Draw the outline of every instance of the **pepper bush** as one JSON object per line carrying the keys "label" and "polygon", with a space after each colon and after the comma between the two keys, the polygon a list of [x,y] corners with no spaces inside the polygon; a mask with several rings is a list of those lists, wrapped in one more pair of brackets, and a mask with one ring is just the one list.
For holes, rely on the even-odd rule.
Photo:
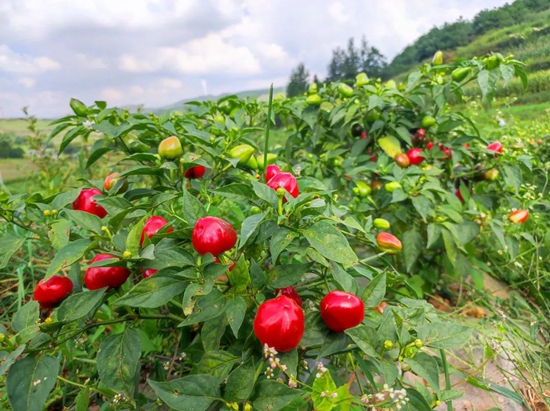
{"label": "pepper bush", "polygon": [[[34,277],[25,279],[30,290],[41,289],[14,314],[10,324],[0,325],[0,375],[7,374],[0,401],[16,410],[40,410],[45,406],[73,406],[80,411],[95,403],[103,409],[159,409],[164,405],[176,410],[292,410],[429,409],[462,395],[450,387],[445,351],[466,343],[472,329],[438,316],[433,307],[424,301],[416,279],[439,275],[439,263],[451,271],[467,270],[479,263],[468,243],[479,234],[478,224],[466,224],[478,204],[492,204],[482,183],[472,196],[464,179],[472,170],[456,170],[455,166],[467,167],[485,155],[487,168],[503,166],[508,188],[518,183],[511,178],[528,169],[527,160],[506,154],[495,158],[466,116],[447,110],[451,94],[460,96],[461,85],[477,78],[486,97],[490,97],[498,77],[524,76],[521,63],[500,57],[501,69],[484,70],[484,60],[424,66],[397,87],[360,77],[362,84],[346,88],[336,84],[311,89],[316,97],[276,98],[270,104],[228,97],[217,102],[191,103],[185,112],[158,115],[127,112],[97,100],[91,107],[72,99],[73,114],[56,121],[50,140],[64,131],[60,153],[79,137],[91,144],[79,185],[52,194],[0,195],[0,215],[7,223],[0,242],[2,269],[24,244],[46,263],[34,265]],[[291,294],[288,304],[304,313],[303,335],[297,347],[281,352],[257,340],[254,319],[260,305],[282,292]],[[334,289],[358,295],[365,308],[361,323],[341,332],[331,331],[321,317],[321,300]],[[425,156],[440,166],[399,168],[392,163],[395,154],[413,143],[410,132],[421,128],[425,116],[434,116],[425,137],[452,146],[452,162],[437,152]],[[236,229],[235,240],[225,225],[212,238],[194,232],[205,217],[219,217]],[[400,183],[393,193],[352,190],[361,181],[371,184],[375,172],[381,181]],[[284,148],[270,150],[270,126],[285,130],[288,139]],[[287,176],[269,186],[264,174],[269,163],[275,163]],[[72,289],[46,287],[55,276],[71,279]],[[196,244],[210,241],[223,246],[214,255]],[[115,175],[94,175],[93,170],[104,161]],[[457,68],[468,69],[461,81],[448,80]],[[466,203],[460,203],[452,189],[456,180]],[[364,140],[351,133],[354,127],[368,134]],[[462,144],[475,142],[477,149],[465,150]],[[447,374],[445,387],[440,386],[439,374]],[[88,189],[97,189],[85,199],[80,194]],[[282,329],[279,339],[284,338],[285,324],[275,324]],[[48,292],[56,304],[43,301]],[[475,201],[478,190],[485,202]],[[108,282],[91,280],[95,274]]]}

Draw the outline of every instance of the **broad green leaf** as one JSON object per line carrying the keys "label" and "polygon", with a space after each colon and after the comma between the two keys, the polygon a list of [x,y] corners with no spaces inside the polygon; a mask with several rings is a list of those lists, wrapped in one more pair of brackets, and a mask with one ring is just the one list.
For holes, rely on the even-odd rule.
{"label": "broad green leaf", "polygon": [[311,266],[310,262],[305,264],[297,264],[279,265],[274,267],[269,273],[271,280],[270,287],[277,288],[281,288],[296,284],[307,271]]}
{"label": "broad green leaf", "polygon": [[253,406],[255,410],[262,411],[277,411],[282,409],[294,399],[304,392],[300,390],[291,388],[284,384],[273,380],[264,380],[255,386],[255,393],[253,399]]}
{"label": "broad green leaf", "polygon": [[[341,353],[348,349],[350,340],[346,333],[337,333],[329,331],[325,331],[325,334],[323,339],[322,344],[317,356],[317,360],[334,354]],[[325,325],[325,330],[327,330],[326,327]]]}
{"label": "broad green leaf", "polygon": [[274,264],[276,263],[279,256],[298,235],[299,234],[295,232],[283,227],[279,227],[272,237],[270,243],[270,250],[272,258]]}
{"label": "broad green leaf", "polygon": [[245,317],[247,308],[245,300],[240,296],[236,296],[236,297],[228,299],[226,306],[225,313],[226,316],[234,335],[238,338],[238,333],[241,326]]}
{"label": "broad green leaf", "polygon": [[366,308],[370,308],[377,307],[382,301],[385,295],[386,291],[386,273],[382,272],[375,277],[373,279],[367,286],[364,291],[361,298],[364,303]]}
{"label": "broad green leaf", "polygon": [[454,265],[458,256],[458,249],[456,245],[455,241],[451,233],[451,232],[444,228],[441,231],[441,232],[445,246],[445,249],[447,253],[447,256],[453,265]]}
{"label": "broad green leaf", "polygon": [[351,265],[359,259],[351,248],[345,236],[335,227],[326,221],[319,221],[303,231],[304,235],[312,247],[329,260],[344,264]]}
{"label": "broad green leaf", "polygon": [[77,198],[81,191],[81,189],[79,188],[74,190],[62,193],[57,195],[53,201],[52,204],[52,209],[55,209],[60,210],[66,206],[67,205],[73,202]]}
{"label": "broad green leaf", "polygon": [[402,153],[401,145],[399,140],[395,137],[390,135],[378,139],[377,141],[379,145],[389,157],[393,159],[397,154]]}
{"label": "broad green leaf", "polygon": [[188,284],[187,282],[180,279],[167,277],[158,276],[153,276],[141,281],[136,285],[126,294],[121,297],[114,302],[115,305],[123,305],[132,307],[149,308],[156,308],[165,304],[174,297],[184,292]]}
{"label": "broad green leaf", "polygon": [[191,266],[195,264],[194,258],[190,253],[183,249],[175,247],[170,243],[169,243],[164,239],[156,245],[154,250],[155,260],[161,264],[166,267],[176,267],[181,268]]}
{"label": "broad green leaf", "polygon": [[133,389],[136,371],[141,354],[141,335],[137,330],[130,328],[126,328],[121,334],[111,335],[104,340],[100,345],[97,357],[97,367],[99,375],[103,383],[111,389],[120,392],[124,392],[129,398],[133,398]]}
{"label": "broad green leaf", "polygon": [[59,250],[69,243],[70,225],[69,221],[64,219],[60,219],[53,223],[49,231],[48,232],[48,236],[55,250]]}
{"label": "broad green leaf", "polygon": [[50,264],[46,273],[44,280],[51,278],[55,274],[61,271],[61,269],[72,264],[82,258],[84,254],[93,243],[87,239],[80,239],[69,243],[57,252]]}
{"label": "broad green leaf", "polygon": [[6,236],[0,239],[0,270],[7,266],[9,260],[18,250],[23,244],[25,240],[24,238],[19,238],[10,236]]}
{"label": "broad green leaf", "polygon": [[80,391],[75,400],[74,407],[74,411],[88,411],[89,409],[90,393],[90,389],[87,387]]}
{"label": "broad green leaf", "polygon": [[242,222],[241,231],[239,238],[239,242],[238,247],[239,249],[243,247],[251,236],[256,232],[259,225],[264,218],[264,214],[261,213],[259,214],[252,215],[248,217]]}
{"label": "broad green leaf", "polygon": [[335,401],[340,401],[341,399],[337,397],[333,399],[329,394],[327,397],[326,392],[331,393],[336,392],[337,387],[331,376],[330,371],[327,370],[320,376],[315,379],[312,386],[313,391],[311,396],[313,401],[315,411],[331,411],[335,406]]}
{"label": "broad green leaf", "polygon": [[22,306],[14,315],[12,321],[12,327],[15,332],[20,332],[29,327],[38,327],[37,323],[39,319],[39,306],[38,302],[33,300]]}
{"label": "broad green leaf", "polygon": [[440,391],[439,382],[439,371],[437,361],[433,357],[428,354],[423,352],[419,352],[412,358],[407,358],[403,361],[410,366],[412,371],[418,376],[422,378],[428,382],[429,386],[439,395]]}
{"label": "broad green leaf", "polygon": [[11,368],[6,379],[6,385],[9,402],[14,411],[42,411],[46,400],[50,392],[56,384],[59,371],[59,362],[56,358],[49,356],[44,356],[40,357],[26,357],[15,363]]}
{"label": "broad green leaf", "polygon": [[58,310],[57,314],[59,321],[71,322],[81,318],[89,314],[100,302],[106,292],[106,288],[86,292],[81,292],[71,295],[65,300],[62,303]]}
{"label": "broad green leaf", "polygon": [[413,266],[423,250],[424,250],[423,239],[416,229],[412,229],[404,233],[402,237],[403,245],[403,253],[407,272],[411,272]]}
{"label": "broad green leaf", "polygon": [[1,377],[8,371],[11,366],[22,353],[25,350],[26,346],[25,344],[21,344],[20,346],[16,348],[16,349],[5,356],[1,358],[0,369],[0,377]]}
{"label": "broad green leaf", "polygon": [[201,375],[198,374],[194,375],[190,375],[167,382],[158,382],[148,379],[148,383],[163,402],[173,409],[179,411],[206,411],[214,401],[221,399],[218,381],[215,377],[205,374]]}
{"label": "broad green leaf", "polygon": [[441,234],[441,226],[437,224],[433,223],[429,223],[427,227],[427,243],[426,247],[429,248],[437,242]]}
{"label": "broad green leaf", "polygon": [[64,210],[64,213],[73,221],[78,225],[82,227],[90,230],[100,235],[102,224],[101,219],[97,216],[93,214],[87,212],[76,210]]}
{"label": "broad green leaf", "polygon": [[400,409],[406,411],[431,411],[432,409],[421,394],[416,390],[410,388],[406,390],[407,392],[407,396],[410,400]]}
{"label": "broad green leaf", "polygon": [[431,201],[425,196],[421,195],[412,198],[411,200],[414,207],[420,215],[426,223],[428,217],[433,213],[433,206]]}
{"label": "broad green leaf", "polygon": [[356,280],[341,267],[341,266],[334,262],[331,262],[330,267],[331,265],[333,276],[336,281],[340,286],[342,290],[351,293],[356,294],[358,288]]}
{"label": "broad green leaf", "polygon": [[463,396],[464,395],[464,391],[454,390],[445,390],[443,391],[442,391],[439,398],[442,403],[447,401],[451,401],[459,398]]}
{"label": "broad green leaf", "polygon": [[232,184],[229,184],[213,191],[214,193],[225,197],[233,201],[242,203],[246,202],[250,200],[254,194],[253,190],[251,189],[249,185],[240,183],[236,183]]}
{"label": "broad green leaf", "polygon": [[192,325],[196,323],[205,321],[223,314],[225,310],[226,302],[226,296],[214,288],[210,293],[197,299],[194,312],[189,315],[183,322],[179,324],[180,327],[185,326]]}
{"label": "broad green leaf", "polygon": [[220,351],[212,350],[205,353],[196,367],[196,374],[207,374],[216,378],[220,385],[228,375],[236,361],[240,358],[226,351]]}
{"label": "broad green leaf", "polygon": [[424,345],[431,348],[446,349],[459,347],[465,344],[469,339],[472,333],[472,328],[454,323],[437,322],[439,323],[431,323],[418,328],[418,338],[422,341]]}
{"label": "broad green leaf", "polygon": [[206,216],[207,214],[206,210],[201,202],[197,198],[190,194],[188,190],[184,188],[183,193],[183,217],[190,225],[194,225],[198,219]]}
{"label": "broad green leaf", "polygon": [[380,358],[377,348],[381,345],[376,330],[369,326],[363,325],[358,326],[347,330],[344,332],[351,337],[354,342],[364,354],[374,358]]}
{"label": "broad green leaf", "polygon": [[139,254],[140,242],[142,231],[147,219],[149,218],[149,213],[140,219],[134,226],[130,231],[126,239],[125,245],[126,247],[126,251],[129,251],[133,257],[137,257]]}
{"label": "broad green leaf", "polygon": [[228,376],[225,391],[224,399],[228,402],[234,402],[248,399],[254,390],[255,376],[255,369],[252,361],[250,360],[236,367]]}
{"label": "broad green leaf", "polygon": [[255,193],[257,197],[267,202],[272,205],[276,210],[278,206],[278,199],[275,190],[274,190],[265,184],[254,181],[251,181]]}

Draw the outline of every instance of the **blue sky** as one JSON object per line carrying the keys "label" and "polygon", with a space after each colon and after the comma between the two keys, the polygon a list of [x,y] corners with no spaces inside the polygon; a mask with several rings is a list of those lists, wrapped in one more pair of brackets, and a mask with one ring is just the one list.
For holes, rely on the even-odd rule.
{"label": "blue sky", "polygon": [[358,40],[364,35],[370,44],[376,46],[390,59],[406,46],[435,25],[454,21],[459,17],[470,18],[482,9],[503,5],[507,0],[305,0],[299,1],[274,0],[0,0],[0,117],[20,116],[22,107],[29,106],[31,113],[41,117],[55,117],[67,114],[70,97],[77,97],[89,105],[95,100],[107,100],[110,105],[144,104],[148,107],[157,107],[207,93],[216,94],[268,87],[272,82],[277,86],[286,85],[291,69],[303,61],[310,71],[324,78],[332,49],[346,44],[348,38],[353,37]]}

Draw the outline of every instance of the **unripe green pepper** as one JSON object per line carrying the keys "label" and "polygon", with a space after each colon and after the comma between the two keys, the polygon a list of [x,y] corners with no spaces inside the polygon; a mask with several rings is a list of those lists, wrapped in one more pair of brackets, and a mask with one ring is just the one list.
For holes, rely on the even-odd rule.
{"label": "unripe green pepper", "polygon": [[433,57],[432,61],[432,65],[442,65],[443,63],[443,52],[441,51],[436,51],[436,52]]}
{"label": "unripe green pepper", "polygon": [[[268,153],[267,156],[267,165],[269,165],[274,164],[277,159],[277,155],[273,153]],[[264,162],[264,155],[262,154],[256,157],[258,167],[263,169],[265,167]]]}
{"label": "unripe green pepper", "polygon": [[470,72],[470,68],[468,67],[461,67],[454,70],[453,70],[451,74],[452,80],[456,82],[460,82],[465,79]]}
{"label": "unripe green pepper", "polygon": [[318,86],[314,81],[312,84],[311,82],[309,86],[308,93],[309,95],[313,95],[318,93]]}
{"label": "unripe green pepper", "polygon": [[344,97],[349,97],[353,96],[353,88],[344,83],[340,83],[338,86],[338,90],[341,96]]}
{"label": "unripe green pepper", "polygon": [[378,229],[381,229],[386,230],[390,228],[390,222],[384,219],[380,218],[376,218],[373,222],[374,227]]}
{"label": "unripe green pepper", "polygon": [[320,105],[322,101],[321,97],[317,94],[312,94],[306,98],[306,103],[309,105],[316,106]]}
{"label": "unripe green pepper", "polygon": [[385,87],[388,89],[396,89],[397,87],[397,85],[395,81],[394,80],[390,80],[385,83]]}
{"label": "unripe green pepper", "polygon": [[71,98],[70,102],[70,106],[74,113],[78,116],[86,116],[88,112],[88,109],[85,104],[83,104],[80,100],[73,98]]}
{"label": "unripe green pepper", "polygon": [[249,214],[253,215],[262,213],[261,212],[261,209],[257,206],[252,206],[249,212]]}
{"label": "unripe green pepper", "polygon": [[372,109],[368,111],[365,117],[365,120],[369,122],[373,122],[379,119],[380,117],[380,113],[379,111],[375,109]]}
{"label": "unripe green pepper", "polygon": [[214,120],[216,123],[225,124],[225,117],[224,115],[220,113],[216,113],[215,117],[214,115]]}
{"label": "unripe green pepper", "polygon": [[434,117],[427,115],[423,117],[421,121],[421,124],[424,129],[428,128],[436,124],[436,120]]}
{"label": "unripe green pepper", "polygon": [[231,149],[228,153],[230,157],[235,159],[238,158],[239,160],[238,164],[246,164],[254,152],[255,151],[254,147],[251,146],[247,144],[243,144],[235,147]]}
{"label": "unripe green pepper", "polygon": [[385,185],[385,190],[390,193],[392,193],[398,189],[401,189],[402,187],[400,183],[398,182],[392,181],[394,182],[390,182]]}
{"label": "unripe green pepper", "polygon": [[484,173],[484,178],[485,180],[494,181],[498,179],[499,175],[499,170],[494,168],[489,170]]}
{"label": "unripe green pepper", "polygon": [[497,56],[493,55],[483,59],[483,63],[485,64],[486,69],[490,70],[496,68],[499,64],[499,60]]}
{"label": "unripe green pepper", "polygon": [[365,182],[361,181],[356,181],[355,183],[358,190],[357,194],[362,198],[366,197],[370,195],[372,191],[371,187]]}
{"label": "unripe green pepper", "polygon": [[244,165],[249,167],[255,170],[258,170],[258,163],[256,157],[252,156],[250,156],[249,160],[245,163],[244,164]]}
{"label": "unripe green pepper", "polygon": [[167,159],[172,160],[179,157],[183,154],[183,149],[180,140],[175,136],[171,136],[161,141],[158,148],[158,153],[163,159]]}
{"label": "unripe green pepper", "polygon": [[356,87],[360,87],[364,85],[367,85],[369,81],[367,74],[363,73],[359,73],[356,77]]}

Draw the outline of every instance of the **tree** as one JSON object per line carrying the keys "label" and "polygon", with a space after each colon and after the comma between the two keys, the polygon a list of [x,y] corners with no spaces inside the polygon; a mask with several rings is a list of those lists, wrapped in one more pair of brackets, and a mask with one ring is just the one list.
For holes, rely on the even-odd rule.
{"label": "tree", "polygon": [[307,91],[308,87],[309,80],[310,74],[303,63],[300,63],[291,73],[290,81],[287,87],[287,97],[293,97],[302,94]]}
{"label": "tree", "polygon": [[364,36],[361,41],[361,49],[355,47],[354,39],[350,37],[346,51],[339,47],[333,50],[333,55],[328,68],[328,76],[327,81],[353,80],[359,72],[364,72],[374,78],[381,76],[386,65],[386,59],[377,48],[369,46]]}

